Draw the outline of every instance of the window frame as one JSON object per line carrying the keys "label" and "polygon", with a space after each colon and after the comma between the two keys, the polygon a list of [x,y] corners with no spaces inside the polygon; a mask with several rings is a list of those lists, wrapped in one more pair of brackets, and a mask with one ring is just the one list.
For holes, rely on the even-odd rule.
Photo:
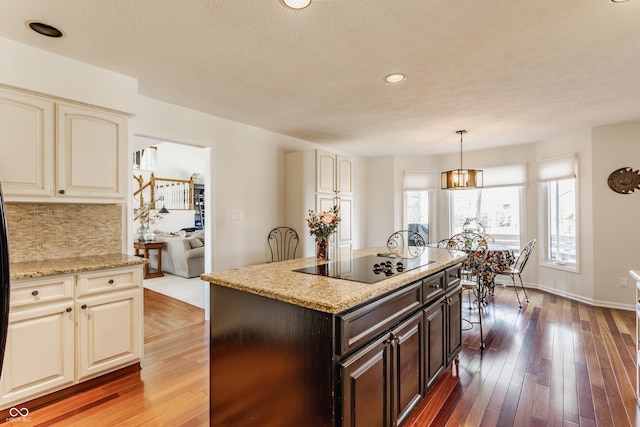
{"label": "window frame", "polygon": [[434,194],[437,192],[434,190],[422,190],[408,189],[403,191],[403,210],[402,221],[404,229],[409,229],[408,216],[408,207],[407,200],[409,192],[422,192],[427,193],[428,203],[427,222],[429,234],[428,238],[430,243],[434,243],[433,235],[435,230],[435,209],[434,205],[435,203],[435,199]]}
{"label": "window frame", "polygon": [[[540,259],[539,264],[544,267],[575,273],[581,273],[580,260],[581,256],[580,247],[580,236],[579,191],[579,182],[577,177],[565,178],[540,182],[541,206],[541,211],[542,245],[544,256]],[[550,246],[550,230],[551,226],[550,219],[550,185],[562,181],[573,180],[575,203],[575,263],[563,263],[550,258],[549,248]]]}
{"label": "window frame", "polygon": [[[526,185],[505,185],[503,186],[494,186],[486,188],[478,188],[473,190],[489,190],[507,188],[517,188],[518,192],[519,213],[518,218],[519,222],[518,245],[517,247],[508,246],[513,249],[515,255],[517,256],[526,242],[526,238],[524,237],[527,217],[526,212],[527,207],[526,204]],[[454,192],[463,191],[469,191],[472,189],[467,189],[463,190],[452,190],[448,192],[448,221],[449,235],[455,234],[454,224],[455,222],[453,217],[454,211],[454,198],[453,196]]]}

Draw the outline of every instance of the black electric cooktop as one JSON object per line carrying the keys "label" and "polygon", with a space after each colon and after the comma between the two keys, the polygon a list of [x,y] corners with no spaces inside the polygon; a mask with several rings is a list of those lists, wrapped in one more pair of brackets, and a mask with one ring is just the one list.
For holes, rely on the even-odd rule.
{"label": "black electric cooktop", "polygon": [[435,262],[424,258],[405,258],[381,256],[370,255],[365,257],[355,258],[341,262],[337,261],[331,261],[327,263],[294,270],[293,271],[365,283],[375,283],[396,275]]}

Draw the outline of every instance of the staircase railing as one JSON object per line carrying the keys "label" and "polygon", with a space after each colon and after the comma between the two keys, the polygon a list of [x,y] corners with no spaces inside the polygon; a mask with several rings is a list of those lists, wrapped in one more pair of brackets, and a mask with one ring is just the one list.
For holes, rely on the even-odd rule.
{"label": "staircase railing", "polygon": [[193,199],[194,183],[193,179],[186,180],[155,177],[153,173],[151,173],[149,181],[145,183],[142,175],[133,177],[138,183],[139,188],[133,194],[134,198],[138,198],[140,210],[145,208],[145,204],[149,204],[148,208],[152,210],[157,209],[155,201],[162,200],[162,206],[170,210],[194,210],[194,204]]}

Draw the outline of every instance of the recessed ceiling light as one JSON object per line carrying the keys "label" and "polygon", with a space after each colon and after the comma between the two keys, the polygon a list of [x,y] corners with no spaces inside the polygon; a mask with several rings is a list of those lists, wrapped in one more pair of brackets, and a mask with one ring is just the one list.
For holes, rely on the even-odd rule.
{"label": "recessed ceiling light", "polygon": [[40,22],[29,22],[28,24],[29,28],[38,33],[45,36],[54,38],[58,38],[63,36],[62,31],[50,25]]}
{"label": "recessed ceiling light", "polygon": [[405,80],[406,79],[406,75],[402,73],[391,73],[393,74],[389,74],[384,77],[384,81],[390,83],[397,83]]}
{"label": "recessed ceiling light", "polygon": [[311,1],[312,0],[281,0],[284,5],[289,8],[294,9],[303,9],[310,5]]}

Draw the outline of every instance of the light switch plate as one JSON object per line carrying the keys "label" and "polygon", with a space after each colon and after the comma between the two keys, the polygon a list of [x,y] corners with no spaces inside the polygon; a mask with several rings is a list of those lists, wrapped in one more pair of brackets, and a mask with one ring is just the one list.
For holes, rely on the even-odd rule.
{"label": "light switch plate", "polygon": [[244,218],[243,210],[241,209],[233,209],[231,212],[231,219],[235,221],[243,220]]}

